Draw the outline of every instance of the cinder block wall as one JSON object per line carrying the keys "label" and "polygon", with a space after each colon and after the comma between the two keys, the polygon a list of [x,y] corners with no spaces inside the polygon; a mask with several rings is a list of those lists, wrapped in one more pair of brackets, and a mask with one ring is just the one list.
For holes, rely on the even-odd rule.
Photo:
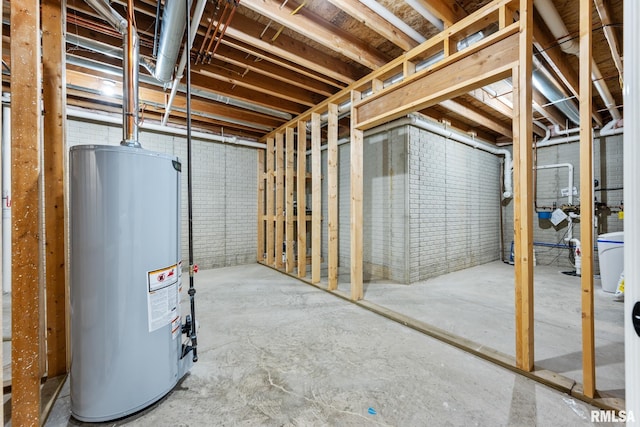
{"label": "cinder block wall", "polygon": [[501,184],[500,179],[501,158],[497,156],[442,137],[412,126],[409,132],[409,244],[409,283],[499,259],[500,236],[499,229],[499,213]]}
{"label": "cinder block wall", "polygon": [[[195,139],[192,140],[193,180],[193,205],[194,261],[201,268],[210,268],[228,266],[255,262],[257,239],[256,222],[257,200],[257,156],[255,149]],[[142,131],[139,136],[140,143],[146,149],[178,156],[182,162],[181,202],[182,238],[181,250],[185,264],[188,259],[188,251],[186,138],[157,132]],[[67,142],[69,147],[80,144],[97,144],[118,145],[122,138],[122,127],[100,123],[70,119],[67,123]]]}
{"label": "cinder block wall", "polygon": [[[594,197],[600,202],[606,203],[614,209],[600,211],[598,218],[598,227],[594,239],[594,245],[598,234],[623,230],[623,221],[619,219],[616,209],[623,201],[623,190],[610,190],[623,187],[623,169],[622,134],[599,139],[594,140],[594,179],[600,181]],[[537,170],[537,202],[539,207],[567,204],[569,198],[561,195],[561,190],[568,186],[568,168]],[[564,163],[571,163],[574,168],[574,185],[578,194],[573,196],[573,204],[578,205],[584,196],[580,190],[580,177],[579,142],[574,142],[547,147],[543,147],[537,150],[537,166]],[[564,221],[556,226],[546,219],[540,219],[534,215],[534,241],[546,244],[563,244],[568,232],[568,222]],[[536,260],[539,265],[554,265],[568,271],[573,269],[568,249],[547,247],[535,245]],[[513,201],[505,207],[505,255],[508,259],[510,246],[513,239]],[[576,221],[573,228],[573,237],[580,239],[580,222]],[[594,261],[595,272],[599,271],[596,249]]]}

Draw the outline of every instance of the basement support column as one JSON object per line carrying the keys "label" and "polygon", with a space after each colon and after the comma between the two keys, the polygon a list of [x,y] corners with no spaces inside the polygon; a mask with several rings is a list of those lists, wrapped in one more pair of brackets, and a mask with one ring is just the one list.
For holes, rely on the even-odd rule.
{"label": "basement support column", "polygon": [[534,365],[533,258],[533,228],[532,141],[532,46],[533,14],[533,0],[520,0],[519,66],[514,67],[513,84],[514,113],[513,125],[514,201],[515,281],[516,339],[516,367],[526,371],[531,371]]}
{"label": "basement support column", "polygon": [[338,146],[337,142],[338,138],[338,104],[329,103],[328,106],[327,150],[328,200],[328,290],[336,290],[338,287],[338,192]]}
{"label": "basement support column", "polygon": [[[627,414],[632,411],[637,421],[640,417],[640,359],[640,335],[634,330],[633,319],[633,310],[636,303],[640,308],[640,266],[637,261],[640,251],[640,196],[637,191],[640,186],[640,147],[636,138],[640,133],[640,120],[635,119],[626,121],[624,136],[624,191],[625,213],[624,227],[625,239],[624,252],[625,274],[625,306],[624,310],[625,330],[625,398]],[[640,40],[637,36],[637,30],[640,25],[640,3],[636,0],[624,0],[624,85],[623,92],[626,117],[635,118],[640,117],[640,58],[637,54],[640,50]]]}
{"label": "basement support column", "polygon": [[266,224],[265,228],[266,236],[266,257],[265,261],[267,265],[274,266],[274,246],[275,242],[274,229],[275,225],[274,198],[274,138],[267,138],[266,159],[266,169],[265,173],[266,179]]}
{"label": "basement support column", "polygon": [[322,199],[321,148],[321,121],[320,114],[316,113],[312,113],[311,118],[311,151],[312,187],[312,238],[311,249],[312,253],[311,266],[311,282],[315,284],[320,282],[321,276],[321,252],[322,232],[321,228],[322,210],[321,203]]}
{"label": "basement support column", "polygon": [[39,276],[40,266],[40,195],[39,186],[41,143],[41,130],[40,19],[40,2],[36,0],[15,0],[10,3],[11,11],[11,77],[12,101],[11,116],[12,138],[12,182],[13,196],[12,286],[12,424],[18,426],[40,425],[40,365],[41,361],[40,346],[40,297],[42,286]]}
{"label": "basement support column", "polygon": [[593,272],[593,178],[592,174],[593,162],[593,150],[591,120],[592,83],[591,78],[592,50],[592,0],[580,0],[580,38],[579,77],[580,95],[579,99],[580,123],[580,219],[580,235],[582,251],[582,273],[581,277],[582,297],[582,346],[583,390],[585,396],[593,398],[595,394],[595,368]]}
{"label": "basement support column", "polygon": [[298,277],[302,278],[306,277],[307,255],[306,196],[306,182],[307,178],[306,167],[307,131],[306,127],[307,123],[304,119],[297,122],[297,217],[298,221],[297,226],[297,247],[298,251],[297,262]]}
{"label": "basement support column", "polygon": [[[361,300],[363,297],[363,131],[354,127],[357,122],[357,110],[352,107],[351,114],[351,130],[350,153],[351,170],[350,175],[351,213],[350,227],[351,247],[350,251],[351,265],[351,300]],[[352,91],[351,96],[351,105],[353,105],[362,98],[360,92]]]}
{"label": "basement support column", "polygon": [[43,80],[44,118],[44,154],[45,242],[46,260],[45,264],[46,290],[46,320],[47,376],[51,378],[65,374],[69,371],[68,342],[69,323],[68,318],[69,297],[66,284],[66,252],[64,177],[66,102],[65,51],[66,0],[43,0],[42,6]]}

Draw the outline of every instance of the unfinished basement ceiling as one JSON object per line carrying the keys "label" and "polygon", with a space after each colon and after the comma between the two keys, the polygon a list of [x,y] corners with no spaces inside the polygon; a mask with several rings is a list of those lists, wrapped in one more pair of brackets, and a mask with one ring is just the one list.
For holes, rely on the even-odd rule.
{"label": "unfinished basement ceiling", "polygon": [[[488,4],[489,0],[308,0],[242,0],[236,3],[225,0],[208,0],[191,51],[193,99],[193,126],[215,133],[257,140],[279,126],[411,48],[440,32],[436,26],[416,10],[421,7],[448,26]],[[121,112],[121,62],[117,54],[122,45],[121,35],[82,0],[68,0],[67,5],[67,105],[117,113]],[[504,81],[432,107],[421,112],[493,142],[511,140],[511,98],[509,81]],[[613,103],[622,115],[621,75],[613,58],[622,52],[622,0],[595,0],[593,15],[593,57],[602,75],[596,79],[610,92]],[[537,62],[563,94],[563,99],[577,108],[578,57],[561,51],[556,37],[536,15],[535,48]],[[164,86],[156,81],[141,67],[140,92],[141,120],[159,123],[164,116],[171,84]],[[534,131],[542,137],[547,126],[575,127],[558,102],[534,88]],[[140,40],[140,54],[153,62],[154,35],[158,5],[152,0],[137,0],[135,18]],[[564,23],[568,38],[578,38],[578,3],[570,0],[552,0]],[[612,119],[612,113],[593,87],[593,126],[602,126]],[[185,124],[185,94],[179,91],[168,116],[168,124],[180,126]],[[101,89],[105,80],[117,83],[115,95],[102,95]],[[125,1],[111,2],[112,7],[125,17]],[[4,59],[10,68],[8,42],[5,37]],[[222,37],[222,30],[235,5],[235,10]],[[220,21],[217,36],[211,37]],[[2,82],[7,86],[9,78],[5,75]],[[104,44],[96,50],[95,41]]]}

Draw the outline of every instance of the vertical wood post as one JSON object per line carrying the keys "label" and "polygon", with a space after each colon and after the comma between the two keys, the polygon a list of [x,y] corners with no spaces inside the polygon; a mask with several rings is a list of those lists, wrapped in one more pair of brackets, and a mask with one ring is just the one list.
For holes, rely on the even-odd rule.
{"label": "vertical wood post", "polygon": [[40,308],[40,296],[42,285],[39,277],[40,265],[40,219],[39,215],[40,205],[39,177],[40,171],[41,133],[40,16],[40,2],[35,0],[17,0],[11,2],[11,79],[12,101],[11,116],[12,138],[13,237],[12,246],[12,424],[19,426],[40,425]]}
{"label": "vertical wood post", "polygon": [[580,0],[580,56],[579,60],[580,68],[579,78],[580,94],[579,108],[580,116],[580,232],[582,255],[582,273],[581,277],[582,297],[582,354],[584,394],[588,397],[594,397],[596,388],[595,381],[594,309],[593,280],[593,178],[592,174],[593,160],[593,153],[591,115],[592,86],[591,75],[592,53],[592,0]]}
{"label": "vertical wood post", "polygon": [[285,233],[286,239],[286,258],[285,271],[290,274],[294,269],[295,258],[294,217],[294,187],[295,183],[294,174],[295,168],[294,131],[294,127],[288,127],[285,134],[286,158],[286,185],[285,183],[286,191],[285,193],[286,197],[285,217],[286,225]]}
{"label": "vertical wood post", "polygon": [[258,187],[257,192],[257,249],[256,258],[258,262],[264,262],[265,244],[265,225],[267,225],[265,207],[265,184],[267,175],[265,171],[265,150],[258,149],[257,152],[257,177],[258,181],[257,183]]}
{"label": "vertical wood post", "polygon": [[267,138],[266,159],[266,243],[266,264],[270,266],[274,266],[275,225],[274,196],[274,138]]}
{"label": "vertical wood post", "polygon": [[68,310],[69,297],[66,284],[66,250],[64,182],[65,133],[66,111],[65,42],[66,4],[65,0],[42,0],[43,79],[44,117],[44,168],[45,226],[46,280],[47,334],[46,338],[47,358],[47,376],[53,377],[68,373],[69,361],[67,356]]}
{"label": "vertical wood post", "polygon": [[520,0],[519,65],[514,68],[513,83],[514,116],[513,125],[514,141],[513,145],[514,171],[514,199],[515,285],[516,333],[516,367],[530,372],[534,365],[534,335],[533,250],[533,229],[532,140],[532,46],[533,14],[533,0]]}
{"label": "vertical wood post", "polygon": [[282,257],[284,242],[284,171],[284,150],[283,133],[276,133],[275,140],[276,150],[275,148],[276,166],[276,183],[275,192],[276,208],[275,216],[276,220],[275,231],[275,268],[283,268],[283,255]]}
{"label": "vertical wood post", "polygon": [[[357,110],[352,107],[351,114],[351,126],[350,159],[351,164],[350,179],[351,208],[350,233],[351,243],[350,254],[351,264],[350,269],[351,299],[355,300],[359,300],[363,298],[363,131],[355,128]],[[360,93],[352,90],[351,97],[351,106],[360,99]]]}
{"label": "vertical wood post", "polygon": [[338,122],[338,105],[330,103],[328,106],[327,152],[328,198],[328,290],[336,290],[338,286],[338,181],[338,144],[337,146],[338,134],[337,128]]}
{"label": "vertical wood post", "polygon": [[298,258],[297,263],[298,277],[302,278],[306,276],[307,237],[306,216],[306,160],[307,138],[306,121],[300,120],[297,125],[297,220],[297,236]]}
{"label": "vertical wood post", "polygon": [[312,181],[312,240],[311,249],[312,253],[311,264],[311,282],[316,283],[320,282],[321,276],[321,255],[322,235],[321,225],[322,215],[322,185],[321,181],[322,177],[321,168],[321,138],[320,115],[316,113],[312,113],[311,124],[312,122],[311,137],[312,150],[311,157]]}

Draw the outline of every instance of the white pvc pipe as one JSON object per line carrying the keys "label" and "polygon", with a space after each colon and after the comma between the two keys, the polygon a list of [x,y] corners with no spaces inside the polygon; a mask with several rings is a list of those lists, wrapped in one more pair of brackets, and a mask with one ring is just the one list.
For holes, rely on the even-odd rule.
{"label": "white pvc pipe", "polygon": [[640,302],[640,265],[637,261],[640,257],[640,198],[638,192],[640,185],[640,146],[636,138],[640,133],[640,62],[640,40],[637,35],[637,31],[640,26],[640,3],[636,0],[624,0],[624,25],[623,29],[624,39],[624,85],[623,92],[625,111],[628,117],[634,118],[625,124],[630,128],[624,134],[623,142],[624,162],[624,200],[625,206],[624,230],[625,236],[624,253],[625,275],[625,306],[624,310],[625,328],[625,401],[627,414],[633,413],[637,423],[640,424],[640,344],[640,337],[636,333],[632,324],[632,312],[634,305]]}
{"label": "white pvc pipe", "polygon": [[[227,137],[219,135],[196,131],[190,132],[194,138],[199,139],[223,143],[232,144],[254,148],[266,148],[265,144],[250,140],[234,137]],[[67,108],[67,117],[83,119],[94,121],[102,123],[121,125],[119,118],[103,113],[97,113],[76,108]],[[141,129],[182,136],[186,136],[187,132],[186,129],[172,127],[155,124],[145,121],[140,127]]]}
{"label": "white pvc pipe", "polygon": [[421,1],[415,0],[405,0],[405,2],[413,8],[417,12],[430,22],[440,31],[444,30],[444,22],[434,15],[423,5]]}
{"label": "white pvc pipe", "polygon": [[426,39],[425,37],[416,31],[402,20],[396,16],[383,6],[379,4],[376,0],[361,0],[359,1],[380,16],[404,33],[419,43],[423,43]]}
{"label": "white pvc pipe", "polygon": [[[536,144],[537,149],[538,148],[546,147],[550,146],[579,141],[580,137],[579,135],[574,135],[558,138],[552,138],[545,141],[541,141]],[[599,137],[615,135],[622,134],[624,133],[624,128],[621,127],[612,129],[608,132],[604,133],[598,132],[597,131],[593,138],[599,138]]]}
{"label": "white pvc pipe", "polygon": [[165,114],[162,120],[162,126],[166,125],[169,117],[173,102],[177,93],[179,83],[183,76],[184,69],[194,41],[207,1],[208,0],[198,0],[191,23],[190,34],[191,36],[188,44],[188,48],[183,50],[182,56],[172,84],[171,92],[165,107]]}
{"label": "white pvc pipe", "polygon": [[551,164],[539,166],[535,167],[539,170],[544,169],[561,168],[568,167],[568,189],[569,187],[568,204],[573,206],[573,183],[574,179],[573,176],[574,168],[572,164],[568,163],[560,163],[556,164]]}
{"label": "white pvc pipe", "polygon": [[11,156],[10,107],[2,105],[2,141],[1,146],[2,168],[2,290],[5,294],[11,292],[12,265],[11,262],[11,239],[12,235],[11,218]]}

